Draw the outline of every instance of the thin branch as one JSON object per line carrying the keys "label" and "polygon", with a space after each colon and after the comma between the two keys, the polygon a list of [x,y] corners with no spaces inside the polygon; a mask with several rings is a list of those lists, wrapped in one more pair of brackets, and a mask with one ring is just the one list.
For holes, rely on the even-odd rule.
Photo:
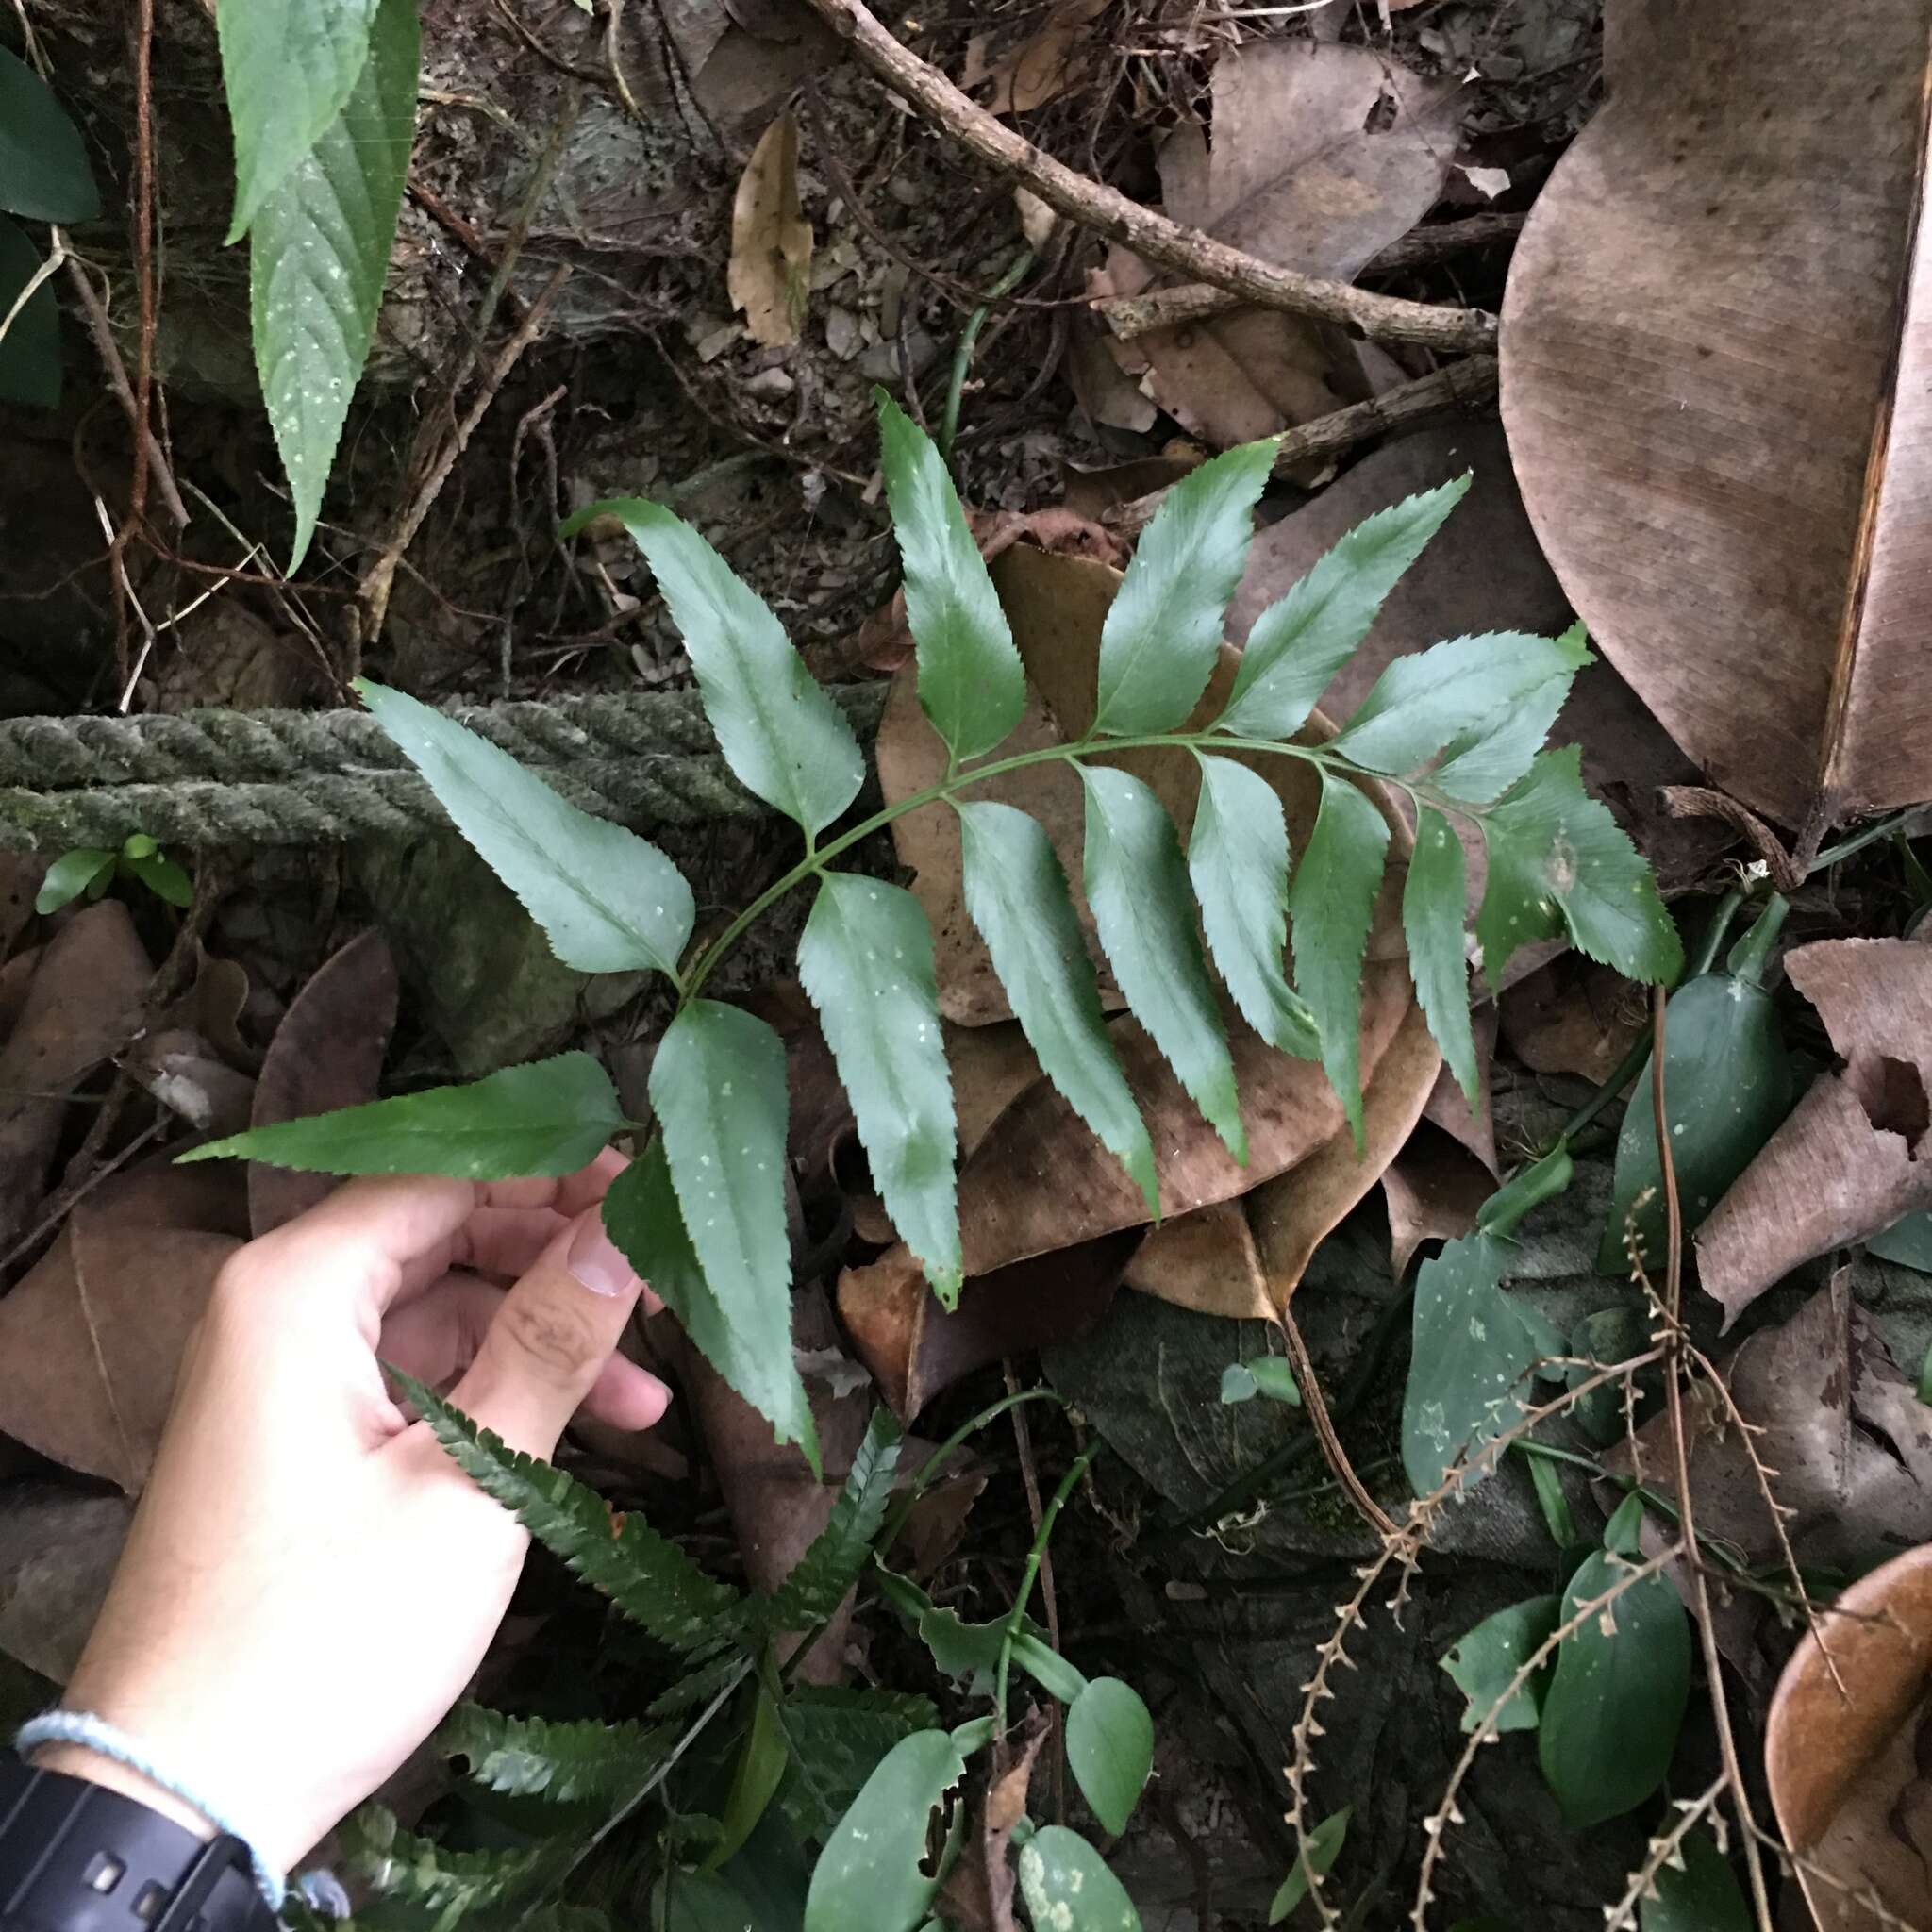
{"label": "thin branch", "polygon": [[1280,1317],[1289,1360],[1300,1388],[1308,1419],[1325,1461],[1357,1511],[1383,1540],[1400,1535],[1400,1528],[1375,1500],[1358,1476],[1336,1432],[1321,1391],[1315,1366],[1291,1312],[1284,1307]]}
{"label": "thin branch", "polygon": [[143,448],[150,476],[177,526],[187,527],[191,516],[179,492],[165,456],[149,424],[142,420],[108,315],[78,258],[67,254],[65,267],[109,383],[134,434]]}
{"label": "thin branch", "polygon": [[1142,258],[1227,290],[1262,308],[1326,318],[1378,340],[1410,341],[1448,352],[1475,352],[1495,347],[1497,320],[1486,312],[1413,302],[1278,268],[1169,219],[1055,159],[977,105],[923,58],[898,42],[858,0],[809,0],[813,8],[849,43],[858,58],[899,94],[982,160],[1023,180],[1041,199],[1062,214],[1130,248]]}

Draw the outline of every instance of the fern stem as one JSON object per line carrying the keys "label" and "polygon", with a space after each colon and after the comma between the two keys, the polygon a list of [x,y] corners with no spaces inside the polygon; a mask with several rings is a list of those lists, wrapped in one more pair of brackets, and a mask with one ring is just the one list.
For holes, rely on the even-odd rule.
{"label": "fern stem", "polygon": [[680,1010],[697,997],[719,963],[756,921],[797,886],[823,874],[836,858],[908,813],[931,804],[951,802],[969,786],[1008,773],[1057,761],[1075,763],[1087,757],[1143,749],[1215,752],[1242,751],[1292,758],[1345,777],[1394,784],[1417,802],[1480,824],[1480,813],[1465,802],[1439,796],[1425,786],[1367,770],[1319,747],[1226,735],[1209,729],[1184,733],[1151,733],[1103,739],[1090,738],[1017,754],[961,772],[950,771],[941,781],[885,808],[803,856],[791,868],[747,904],[688,970],[680,998]]}
{"label": "fern stem", "polygon": [[1006,1729],[1007,1691],[1013,1647],[1024,1622],[1036,1579],[1059,1511],[1091,1464],[1107,1445],[1097,1438],[1070,1465],[1041,1518],[1013,1605],[1003,1632],[995,1686],[995,1707],[1000,1732]]}

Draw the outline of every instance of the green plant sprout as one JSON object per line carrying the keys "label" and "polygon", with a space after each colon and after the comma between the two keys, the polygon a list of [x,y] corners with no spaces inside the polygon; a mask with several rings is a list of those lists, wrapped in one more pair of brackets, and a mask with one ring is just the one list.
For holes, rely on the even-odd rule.
{"label": "green plant sprout", "polygon": [[58,910],[78,898],[98,902],[117,877],[133,879],[170,905],[184,908],[192,903],[194,889],[190,874],[145,833],[131,834],[118,849],[77,847],[61,854],[49,867],[35,899],[35,910],[43,916]]}
{"label": "green plant sprout", "polygon": [[[1392,786],[1412,803],[1417,835],[1401,902],[1410,969],[1428,1024],[1466,1093],[1477,1088],[1467,973],[1464,837],[1481,841],[1488,873],[1474,931],[1492,987],[1518,947],[1558,933],[1634,979],[1671,981],[1682,953],[1649,871],[1604,807],[1582,791],[1576,751],[1541,748],[1587,649],[1578,630],[1556,640],[1511,632],[1454,639],[1392,662],[1332,738],[1307,735],[1315,702],[1361,642],[1389,591],[1465,492],[1466,476],[1382,511],[1349,533],[1254,625],[1225,707],[1207,724],[1189,723],[1213,671],[1274,442],[1233,448],[1175,485],[1144,534],[1102,627],[1093,725],[1077,741],[999,756],[1025,704],[1025,672],[941,456],[923,431],[881,395],[882,469],[901,552],[922,708],[949,753],[943,779],[839,830],[864,775],[859,745],[764,603],[694,530],[659,505],[630,499],[591,506],[564,527],[615,514],[641,548],[688,647],[708,718],[738,780],[800,826],[803,856],[691,957],[691,890],[664,853],[632,831],[577,811],[500,750],[414,698],[366,681],[359,691],[464,834],[543,927],[559,959],[585,972],[660,971],[678,997],[649,1077],[656,1125],[605,1203],[610,1234],[727,1382],[817,1465],[811,1415],[790,1349],[790,1257],[782,1180],[787,1108],[782,1042],[762,1019],[705,995],[720,962],[764,911],[797,886],[815,889],[797,964],[851,1097],[862,1143],[891,1219],[948,1306],[962,1285],[953,1101],[941,1041],[931,929],[910,892],[834,862],[906,812],[941,804],[960,822],[965,902],[1041,1069],[1160,1213],[1159,1176],[1146,1124],[1112,1051],[1066,879],[1044,829],[1024,810],[970,795],[990,777],[1056,761],[1079,772],[1087,803],[1083,880],[1101,944],[1126,1002],[1237,1160],[1247,1158],[1224,1008],[1209,959],[1241,1019],[1277,1050],[1320,1059],[1360,1138],[1359,983],[1392,829],[1365,786]],[[480,1081],[253,1131],[183,1157],[238,1156],[336,1173],[434,1171],[475,1179],[568,1172],[625,1122],[607,1075],[577,1053]],[[1198,766],[1201,796],[1186,848],[1155,792],[1109,761],[1123,750],[1185,751]],[[1291,871],[1285,813],[1262,768],[1280,758],[1313,769],[1322,794],[1314,830]],[[1283,963],[1293,920],[1296,983]]]}

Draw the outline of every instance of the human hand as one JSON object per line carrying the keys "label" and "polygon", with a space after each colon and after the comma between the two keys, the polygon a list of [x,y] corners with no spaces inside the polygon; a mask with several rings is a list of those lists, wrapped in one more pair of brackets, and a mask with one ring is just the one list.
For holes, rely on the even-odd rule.
{"label": "human hand", "polygon": [[[578,1406],[625,1429],[655,1424],[670,1400],[665,1385],[614,1351],[641,1287],[603,1232],[599,1203],[625,1159],[611,1151],[569,1178],[487,1184],[408,1176],[351,1181],[309,1212],[239,1250],[223,1269],[181,1371],[167,1428],[109,1594],[62,1703],[131,1734],[181,1783],[224,1805],[261,1856],[284,1870],[397,1768],[461,1694],[506,1611],[528,1542],[522,1526],[459,1472],[425,1426],[407,1420],[383,1386],[381,1359],[437,1388],[517,1450],[546,1457]],[[75,1745],[36,1750],[35,1762],[118,1788],[206,1834],[207,1822],[138,1774]]]}

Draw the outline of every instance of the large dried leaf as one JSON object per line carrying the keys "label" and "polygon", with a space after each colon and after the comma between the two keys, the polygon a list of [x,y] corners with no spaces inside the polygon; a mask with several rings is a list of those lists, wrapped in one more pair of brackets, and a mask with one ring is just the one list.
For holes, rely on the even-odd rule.
{"label": "large dried leaf", "polygon": [[[1350,281],[1374,253],[1408,231],[1440,196],[1458,139],[1457,82],[1429,82],[1371,48],[1293,40],[1256,40],[1223,54],[1214,68],[1211,131],[1185,123],[1164,141],[1158,157],[1165,213],[1279,267]],[[1268,435],[1368,395],[1369,382],[1354,345],[1334,326],[1261,309],[1241,309],[1211,321],[1152,333],[1116,349],[1124,366],[1144,375],[1151,393],[1191,431],[1220,446]],[[1139,293],[1153,279],[1143,264],[1119,249],[1109,258],[1106,280],[1113,292]]]}
{"label": "large dried leaf", "polygon": [[801,211],[797,175],[798,135],[794,116],[788,110],[772,123],[756,146],[741,178],[734,200],[731,253],[727,276],[728,292],[733,305],[745,313],[747,330],[755,341],[771,347],[796,343],[808,298],[813,229]]}
{"label": "large dried leaf", "polygon": [[1783,962],[1793,986],[1815,1005],[1844,1064],[1841,1072],[1819,1077],[1750,1166],[1724,1196],[1697,1236],[1700,1280],[1725,1307],[1727,1324],[1762,1291],[1807,1260],[1886,1228],[1908,1213],[1932,1204],[1932,945],[1899,940],[1824,941],[1791,950]]}
{"label": "large dried leaf", "polygon": [[[1258,532],[1228,614],[1228,636],[1244,640],[1256,619],[1361,519],[1469,472],[1473,481],[1456,511],[1392,589],[1365,643],[1339,672],[1321,701],[1332,718],[1350,715],[1393,659],[1448,638],[1507,629],[1554,636],[1570,622],[1570,604],[1540,550],[1516,486],[1504,436],[1492,422],[1459,422],[1424,428],[1370,455],[1301,509]],[[1657,870],[1666,890],[1683,886],[1701,872],[1729,835],[1709,822],[1663,819],[1654,802],[1657,787],[1692,781],[1697,773],[1609,665],[1598,662],[1580,673],[1551,733],[1551,743],[1580,742],[1586,785],[1610,806]],[[1468,885],[1474,902],[1483,889],[1480,852],[1472,852]]]}
{"label": "large dried leaf", "polygon": [[1607,104],[1557,167],[1515,250],[1504,315],[1501,403],[1525,501],[1551,559],[1593,638],[1710,779],[1766,814],[1814,834],[1838,819],[1932,795],[1932,683],[1923,674],[1932,339],[1923,299],[1926,15],[1920,0],[1857,0],[1822,35],[1805,10],[1731,1],[1615,0],[1606,20]]}
{"label": "large dried leaf", "polygon": [[837,1287],[839,1315],[888,1403],[908,1424],[933,1397],[965,1374],[994,1361],[1076,1338],[1091,1329],[1105,1312],[1142,1236],[1137,1226],[1090,1241],[1064,1252],[1037,1256],[968,1281],[956,1309],[941,1308],[908,1250],[898,1245],[869,1265],[845,1270]]}
{"label": "large dried leaf", "polygon": [[100,1062],[125,1046],[140,1023],[142,1000],[149,981],[149,961],[125,906],[105,900],[75,915],[42,950],[24,999],[18,1021],[0,1054],[0,1249],[11,1244],[30,1224],[41,1200],[46,1171],[68,1111],[69,1098]]}
{"label": "large dried leaf", "polygon": [[[395,1021],[398,993],[395,963],[383,934],[373,927],[337,950],[299,992],[277,1027],[262,1067],[249,1124],[258,1128],[311,1114],[366,1103],[376,1098],[383,1060]],[[247,1170],[251,1234],[263,1235],[317,1204],[338,1185],[336,1177],[252,1161]]]}
{"label": "large dried leaf", "polygon": [[1359,1151],[1349,1133],[1337,1134],[1304,1161],[1257,1188],[1245,1204],[1262,1262],[1272,1310],[1285,1310],[1318,1244],[1374,1190],[1415,1129],[1435,1087],[1443,1061],[1420,1008],[1410,1004],[1364,1091],[1363,1139]]}
{"label": "large dried leaf", "polygon": [[1797,1872],[1818,1932],[1875,1932],[1883,1921],[1857,1900],[1868,1889],[1898,1921],[1921,1925],[1932,1918],[1932,1794],[1923,1770],[1932,1713],[1925,1688],[1932,1675],[1932,1547],[1921,1546],[1885,1564],[1845,1589],[1819,1632],[1806,1637],[1789,1662],[1771,1706],[1765,1742],[1765,1777],[1786,1842],[1806,1859]]}
{"label": "large dried leaf", "polygon": [[180,1357],[220,1268],[248,1231],[242,1172],[229,1166],[175,1167],[161,1160],[109,1178],[77,1204],[58,1242],[0,1303],[0,1430],[70,1468],[111,1481],[131,1494],[143,1486],[167,1414]]}
{"label": "large dried leaf", "polygon": [[1180,1307],[1230,1319],[1272,1320],[1275,1314],[1245,1202],[1232,1199],[1164,1222],[1149,1233],[1126,1268],[1124,1284]]}

